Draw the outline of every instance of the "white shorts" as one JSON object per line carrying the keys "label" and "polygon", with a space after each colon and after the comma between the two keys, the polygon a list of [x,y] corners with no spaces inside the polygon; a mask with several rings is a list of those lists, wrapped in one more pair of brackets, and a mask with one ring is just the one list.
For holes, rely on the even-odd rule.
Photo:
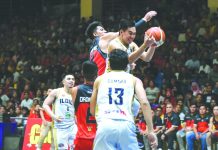
{"label": "white shorts", "polygon": [[94,150],[137,150],[139,149],[137,140],[135,132],[136,128],[134,123],[128,121],[118,120],[107,119],[103,119],[102,121],[98,123],[98,126],[96,136],[94,142]]}
{"label": "white shorts", "polygon": [[77,127],[78,126],[75,125],[71,126],[67,128],[54,128],[53,131],[54,136],[55,150],[67,150],[69,145],[70,150],[73,150],[74,146],[74,141],[77,131]]}

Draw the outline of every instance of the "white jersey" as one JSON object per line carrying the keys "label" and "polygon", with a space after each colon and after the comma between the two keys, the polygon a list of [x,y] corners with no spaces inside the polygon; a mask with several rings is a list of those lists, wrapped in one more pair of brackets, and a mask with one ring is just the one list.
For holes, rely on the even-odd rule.
{"label": "white jersey", "polygon": [[101,80],[99,85],[97,98],[96,113],[96,118],[97,122],[101,122],[101,119],[107,118],[111,119],[124,120],[130,121],[134,123],[133,115],[132,110],[132,106],[134,95],[134,87],[135,83],[133,75],[130,74],[123,71],[115,72],[116,71],[112,71],[110,72],[102,75],[102,80]]}
{"label": "white jersey", "polygon": [[[112,40],[114,45],[116,45],[116,48],[119,49],[123,50],[127,52],[128,56],[134,51],[134,47],[133,49],[134,45],[133,42],[128,45],[128,47],[127,47],[120,41],[118,37],[116,38],[113,40]],[[108,72],[109,70],[109,59],[107,59],[106,67],[105,71]],[[127,66],[126,72],[130,73],[131,70],[130,65],[129,63]]]}
{"label": "white jersey", "polygon": [[68,93],[64,91],[64,88],[58,88],[57,96],[53,104],[53,105],[52,109],[54,114],[59,117],[60,117],[62,121],[60,122],[54,121],[54,127],[57,128],[66,128],[71,126],[75,124],[75,114],[74,105],[73,103],[71,94]]}

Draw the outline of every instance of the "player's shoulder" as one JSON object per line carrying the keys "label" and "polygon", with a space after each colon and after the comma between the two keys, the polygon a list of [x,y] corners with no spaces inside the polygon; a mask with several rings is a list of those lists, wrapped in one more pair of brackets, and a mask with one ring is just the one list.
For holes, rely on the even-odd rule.
{"label": "player's shoulder", "polygon": [[53,89],[51,92],[51,94],[56,96],[60,93],[64,91],[63,88],[55,88],[57,89]]}
{"label": "player's shoulder", "polygon": [[135,48],[139,46],[135,43],[135,42],[131,42],[129,46],[132,48]]}

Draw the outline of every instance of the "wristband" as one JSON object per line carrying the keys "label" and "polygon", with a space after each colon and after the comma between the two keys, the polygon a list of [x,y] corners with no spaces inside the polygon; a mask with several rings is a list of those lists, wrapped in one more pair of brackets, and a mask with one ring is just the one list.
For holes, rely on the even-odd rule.
{"label": "wristband", "polygon": [[135,23],[135,26],[136,28],[146,23],[145,22],[143,19],[141,19]]}

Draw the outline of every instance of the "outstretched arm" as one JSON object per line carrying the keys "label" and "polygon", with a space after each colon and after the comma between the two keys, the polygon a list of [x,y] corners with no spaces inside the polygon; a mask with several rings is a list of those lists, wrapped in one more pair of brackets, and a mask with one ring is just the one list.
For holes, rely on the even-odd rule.
{"label": "outstretched arm", "polygon": [[152,17],[156,16],[157,14],[157,12],[155,11],[148,11],[150,12],[146,13],[144,17],[137,22],[136,21],[135,26],[136,28],[144,24],[152,19]]}

